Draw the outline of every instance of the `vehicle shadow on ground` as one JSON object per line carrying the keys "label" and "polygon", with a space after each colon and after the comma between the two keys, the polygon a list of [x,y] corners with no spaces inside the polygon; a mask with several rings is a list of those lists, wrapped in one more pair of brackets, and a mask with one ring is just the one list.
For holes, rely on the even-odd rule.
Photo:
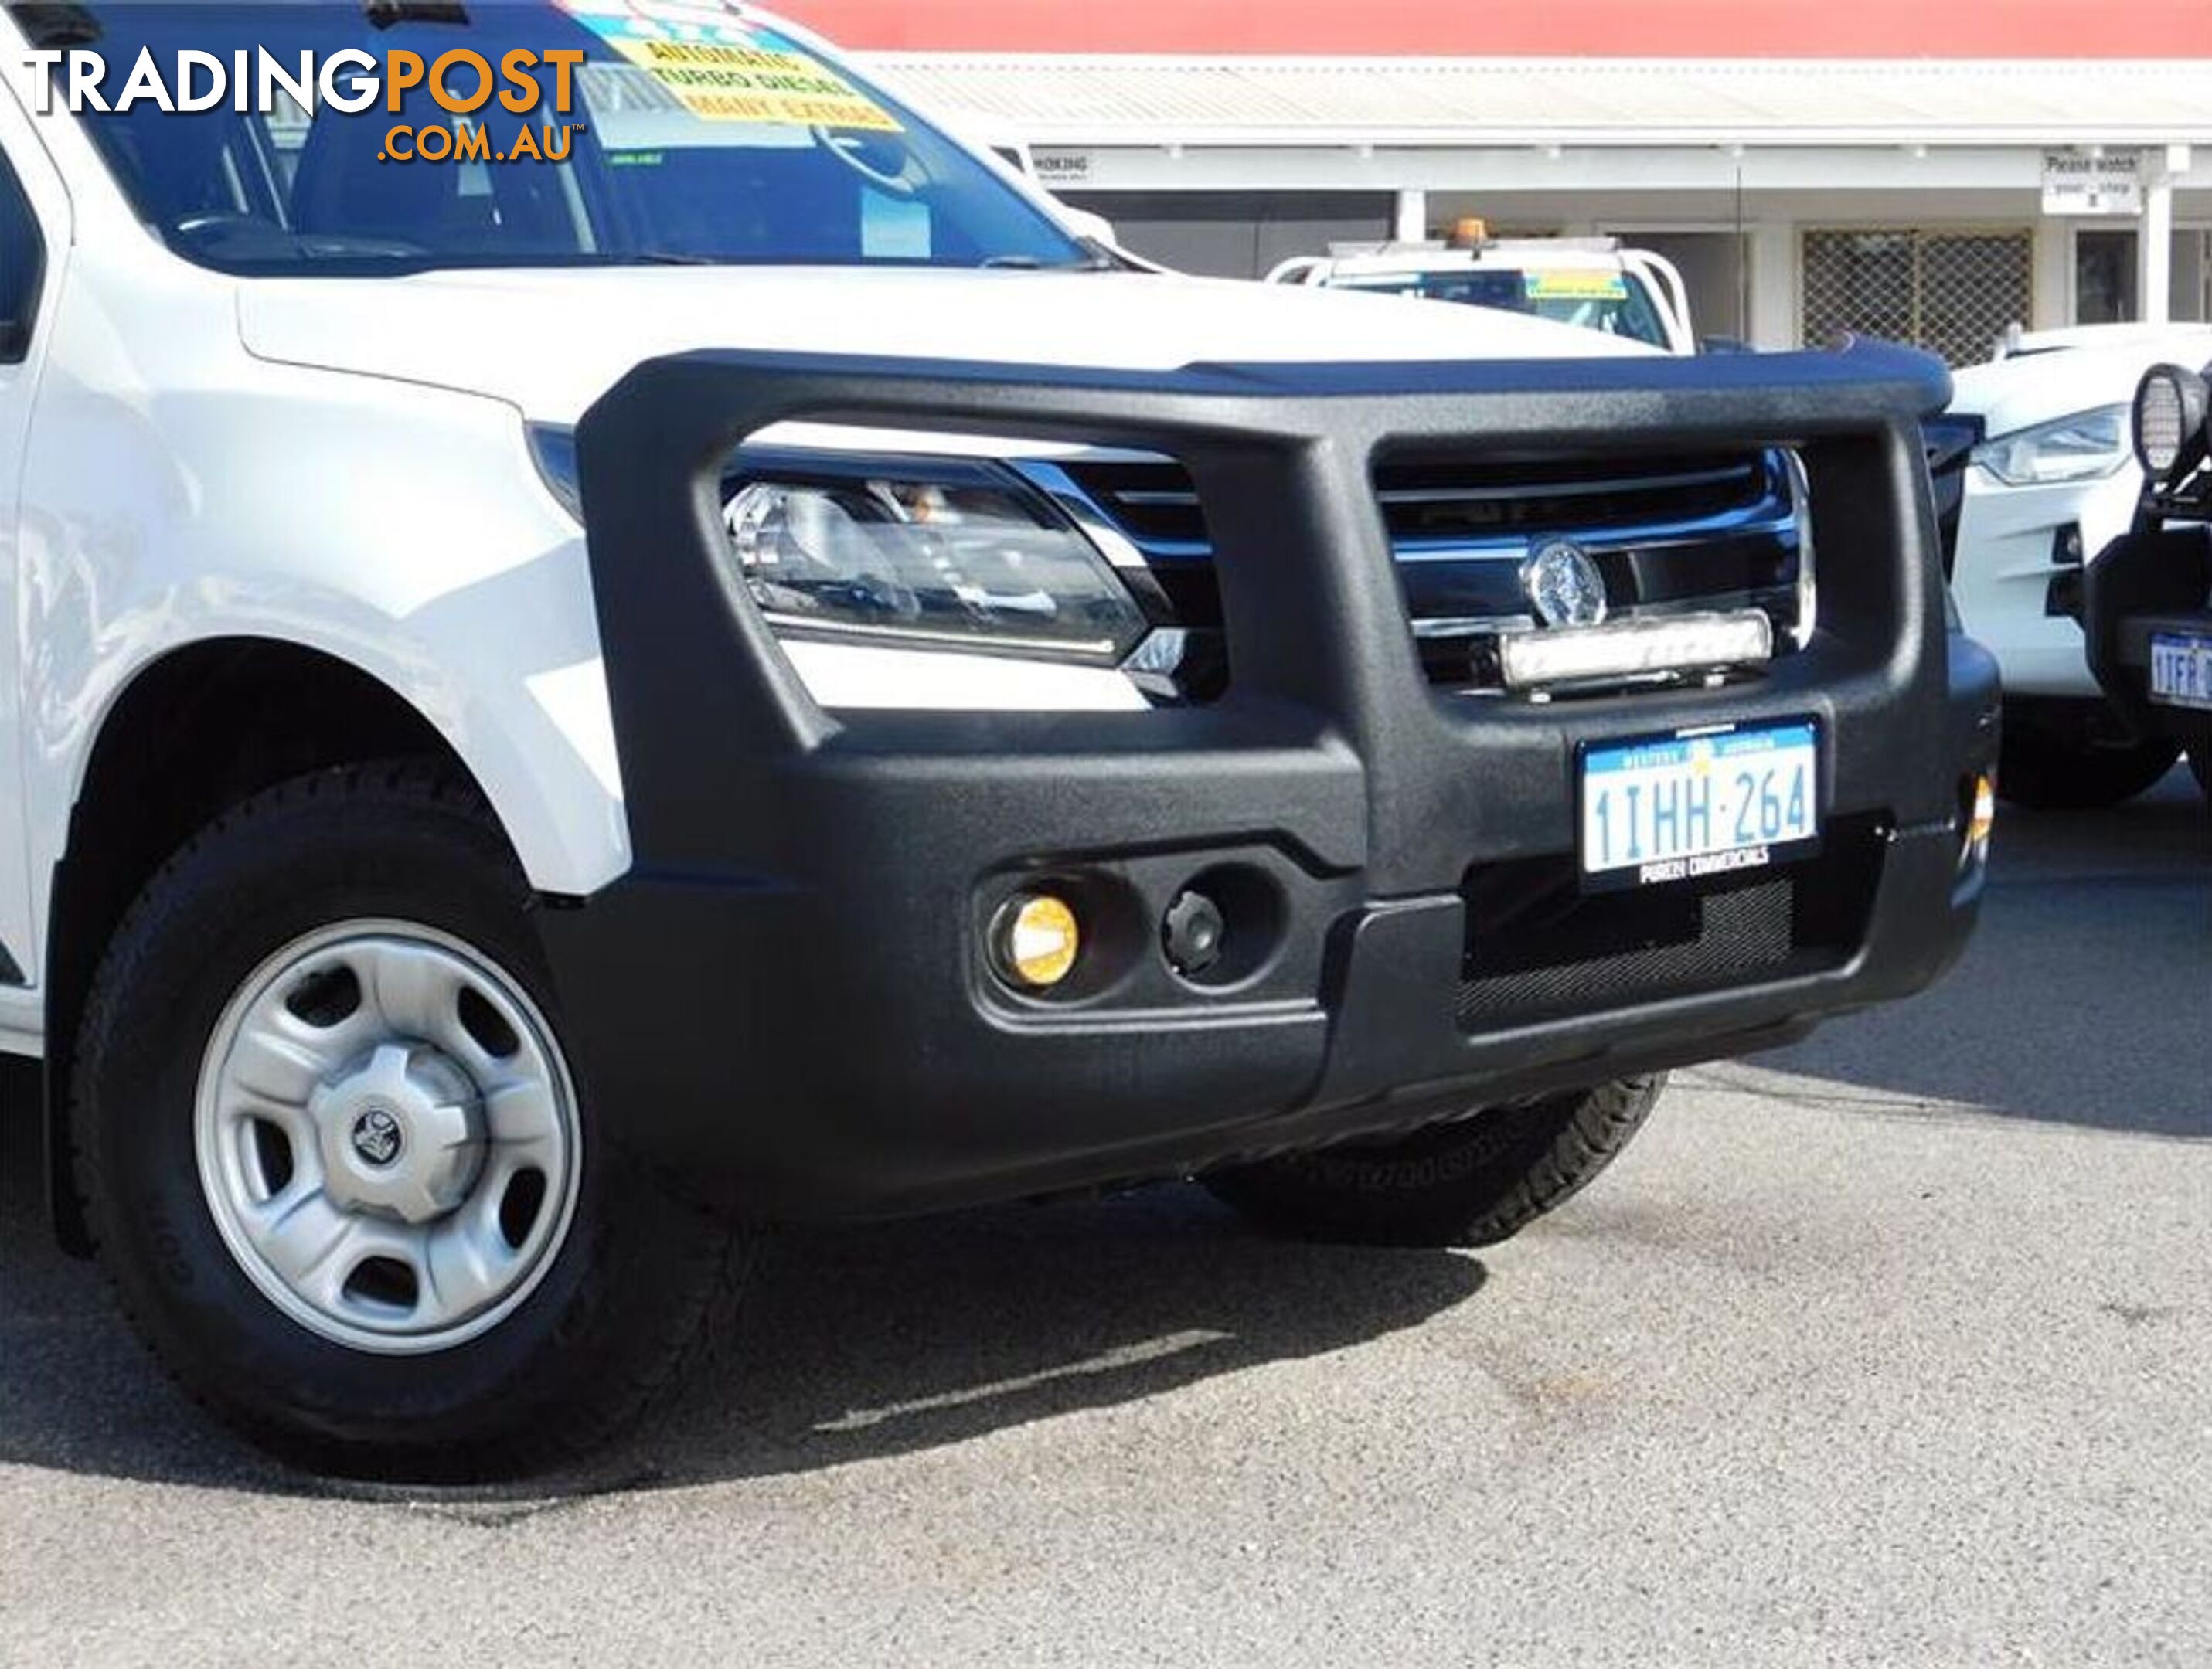
{"label": "vehicle shadow on ground", "polygon": [[191,1485],[393,1501],[494,1523],[614,1491],[802,1472],[953,1443],[1078,1410],[1107,1408],[1242,1369],[1334,1351],[1425,1321],[1480,1290],[1484,1267],[1466,1254],[1322,1249],[1254,1235],[1195,1187],[1164,1187],[1103,1202],[1014,1207],[884,1227],[779,1231],[767,1239],[748,1294],[716,1354],[651,1426],[583,1472],[510,1489],[389,1491],[316,1480],[274,1464],[227,1434],[173,1388],[136,1343],[96,1272],[52,1251],[31,1183],[31,1148],[20,1116],[0,1124],[0,1463]]}
{"label": "vehicle shadow on ground", "polygon": [[755,1298],[694,1393],[659,1429],[633,1445],[632,1464],[675,1483],[717,1475],[736,1462],[747,1473],[790,1473],[954,1442],[1037,1419],[1132,1400],[1266,1363],[1323,1355],[1420,1324],[1476,1295],[1486,1280],[1484,1265],[1468,1254],[1314,1247],[1259,1235],[1194,1187],[1161,1187],[1105,1202],[1012,1208],[877,1229],[780,1232],[769,1245]]}
{"label": "vehicle shadow on ground", "polygon": [[[151,1481],[394,1501],[495,1524],[615,1490],[796,1473],[945,1446],[1076,1411],[1109,1409],[1243,1369],[1330,1352],[1425,1322],[1481,1290],[1483,1265],[1465,1255],[1316,1248],[1260,1238],[1193,1188],[1164,1188],[1102,1203],[1001,1210],[886,1227],[776,1235],[723,1350],[658,1422],[586,1472],[508,1490],[385,1492],[326,1484],[279,1467],[234,1441],[171,1390],[131,1338],[94,1273],[53,1252],[38,1205],[32,1132],[20,1102],[0,1108],[0,1462]],[[1951,1102],[2032,1120],[2187,1138],[2212,1138],[2212,818],[2185,776],[2133,805],[2107,814],[2007,816],[1981,933],[1960,970],[1916,1002],[1836,1023],[1799,1048],[1703,1071],[1765,1094],[1838,1100],[1904,1117]]]}
{"label": "vehicle shadow on ground", "polygon": [[1929,992],[1904,1004],[1834,1023],[1800,1047],[1707,1071],[1713,1078],[1788,1095],[1769,1076],[1778,1071],[1840,1087],[1838,1097],[1905,1112],[1927,1101],[1957,1102],[2027,1120],[2179,1138],[2212,1138],[2212,812],[2185,770],[2148,796],[2112,811],[2058,814],[2004,809],[1981,926],[1960,966]]}

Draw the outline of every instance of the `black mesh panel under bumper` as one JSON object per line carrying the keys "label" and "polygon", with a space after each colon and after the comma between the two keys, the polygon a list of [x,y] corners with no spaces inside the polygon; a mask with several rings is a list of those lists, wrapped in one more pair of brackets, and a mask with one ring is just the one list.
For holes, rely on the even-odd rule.
{"label": "black mesh panel under bumper", "polygon": [[[579,436],[591,555],[635,857],[630,874],[591,899],[549,901],[539,919],[580,1075],[611,1128],[646,1151],[780,1213],[886,1212],[1173,1173],[1262,1152],[1416,1125],[1457,1109],[1787,1041],[1824,1017],[1918,990],[1949,966],[1971,926],[1979,877],[1960,868],[1960,780],[1995,756],[1996,678],[1985,655],[1947,633],[1917,416],[1945,398],[1941,367],[1908,351],[1864,345],[1845,354],[1441,366],[1225,367],[1145,374],[702,354],[641,366],[587,415]],[[730,449],[769,423],[794,419],[1123,446],[1178,458],[1191,471],[1212,531],[1235,683],[1209,706],[1131,713],[823,713],[724,564],[716,486]],[[1808,649],[1728,689],[1634,693],[1544,705],[1455,696],[1425,682],[1370,483],[1375,459],[1399,444],[1534,456],[1599,442],[1629,453],[1706,444],[1797,446],[1810,473],[1822,579],[1821,629]],[[1818,859],[1699,896],[1693,920],[1656,891],[1613,900],[1613,937],[1567,896],[1528,903],[1576,845],[1574,762],[1581,744],[1698,725],[1816,718],[1829,834]],[[993,977],[983,950],[988,922],[1011,893],[1047,880],[1091,911],[1106,971],[1055,1001],[1019,997]],[[1268,904],[1270,952],[1232,981],[1181,980],[1156,951],[1159,914],[1193,877],[1226,873]],[[1491,962],[1472,906],[1535,907],[1519,962]]]}

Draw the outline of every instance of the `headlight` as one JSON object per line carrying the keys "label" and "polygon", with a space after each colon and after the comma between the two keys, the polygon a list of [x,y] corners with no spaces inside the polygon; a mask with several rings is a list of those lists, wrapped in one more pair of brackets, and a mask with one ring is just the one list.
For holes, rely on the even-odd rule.
{"label": "headlight", "polygon": [[1975,449],[1972,459],[2003,483],[2018,487],[2087,481],[2110,476],[2124,464],[2130,455],[2128,407],[2115,405],[2086,412],[1990,440]]}
{"label": "headlight", "polygon": [[2156,480],[2168,479],[2186,458],[2200,456],[2208,410],[2208,391],[2205,378],[2196,373],[2173,365],[2159,365],[2147,373],[2139,385],[2132,410],[2136,454],[2145,470]]}
{"label": "headlight", "polygon": [[[934,648],[1119,665],[1146,640],[1150,623],[1099,550],[1041,494],[986,462],[922,458],[888,458],[757,449],[739,452],[728,481],[725,521],[739,575],[780,634],[872,640],[906,648]],[[526,430],[532,456],[550,491],[581,521],[582,509],[573,430],[535,423]]]}
{"label": "headlight", "polygon": [[1146,635],[1147,622],[1103,555],[1042,497],[988,464],[951,459],[884,459],[763,452],[741,455],[725,513],[733,559],[756,601],[781,634],[872,639],[902,646],[1120,664]]}

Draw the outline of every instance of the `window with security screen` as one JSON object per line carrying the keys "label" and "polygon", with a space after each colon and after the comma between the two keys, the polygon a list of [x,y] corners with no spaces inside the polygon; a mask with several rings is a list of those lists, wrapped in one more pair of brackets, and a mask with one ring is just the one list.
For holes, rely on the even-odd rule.
{"label": "window with security screen", "polygon": [[1957,366],[1984,361],[2009,325],[2032,319],[2033,234],[2027,228],[1968,231],[1874,228],[1808,231],[1802,234],[1802,340],[1820,346],[1844,331],[1917,343]]}

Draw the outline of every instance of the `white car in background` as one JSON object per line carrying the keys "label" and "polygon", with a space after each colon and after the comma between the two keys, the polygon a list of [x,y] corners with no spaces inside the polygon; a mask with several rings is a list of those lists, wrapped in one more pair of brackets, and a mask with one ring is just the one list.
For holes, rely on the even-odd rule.
{"label": "white car in background", "polygon": [[2198,366],[2212,361],[2212,325],[2084,327],[2015,337],[1992,362],[1958,372],[1951,408],[1925,427],[1955,596],[1965,629],[1997,655],[2006,685],[2002,792],[2031,808],[2115,805],[2153,786],[2173,767],[2177,755],[2172,743],[2136,739],[2102,695],[2087,664],[2080,609],[2084,567],[2130,527],[2142,486],[2130,437],[2130,406],[2142,373],[2161,361]]}
{"label": "white car in background", "polygon": [[1653,252],[1626,248],[1611,238],[1491,239],[1480,221],[1468,221],[1451,241],[1335,245],[1328,255],[1296,257],[1274,268],[1266,282],[1397,294],[1526,314],[1634,340],[1678,355],[1698,351],[1685,282],[1674,265]]}

